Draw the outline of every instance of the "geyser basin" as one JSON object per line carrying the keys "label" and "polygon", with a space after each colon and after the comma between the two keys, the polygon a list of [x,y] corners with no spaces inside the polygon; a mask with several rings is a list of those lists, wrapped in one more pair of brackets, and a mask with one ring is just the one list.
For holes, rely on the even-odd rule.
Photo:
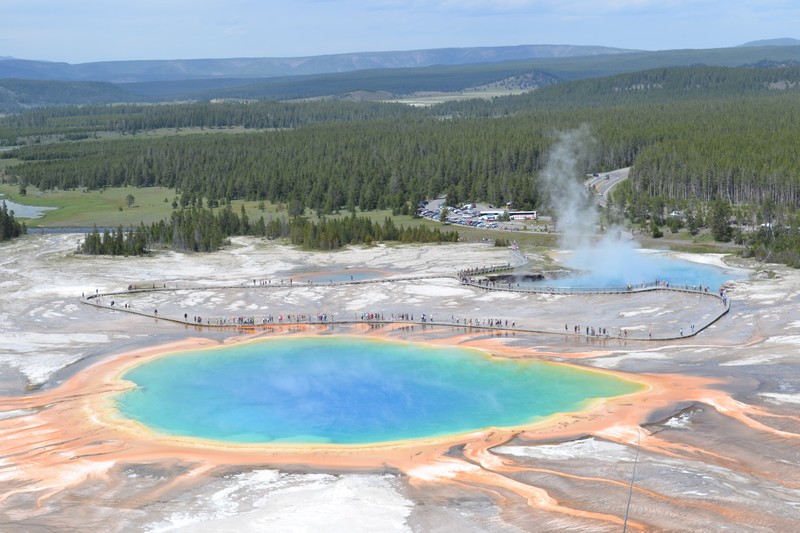
{"label": "geyser basin", "polygon": [[171,355],[142,364],[125,373],[122,377],[139,385],[116,398],[119,410],[126,416],[165,434],[242,443],[306,443],[365,444],[455,434],[491,427],[506,427],[529,423],[552,414],[579,410],[594,399],[641,391],[642,385],[604,374],[551,363],[494,358],[478,350],[438,347],[351,337],[306,337],[269,340]]}

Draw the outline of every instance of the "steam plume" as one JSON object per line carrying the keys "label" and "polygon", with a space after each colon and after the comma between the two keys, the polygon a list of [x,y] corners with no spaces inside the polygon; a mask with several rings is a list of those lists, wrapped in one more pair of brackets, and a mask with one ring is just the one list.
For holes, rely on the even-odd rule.
{"label": "steam plume", "polygon": [[621,239],[622,232],[620,228],[610,228],[606,235],[597,238],[599,218],[598,211],[591,194],[584,186],[585,176],[592,168],[595,143],[588,126],[583,125],[577,129],[560,133],[550,152],[547,165],[542,174],[549,206],[557,223],[556,229],[560,233],[559,244],[561,249],[573,251],[565,262],[570,267],[584,272],[581,283],[590,286],[622,285],[652,280],[659,276],[658,268],[649,260],[637,252],[635,242]]}
{"label": "steam plume", "polygon": [[560,133],[556,142],[551,149],[546,166],[541,175],[544,184],[547,201],[556,223],[556,230],[561,232],[560,243],[561,248],[572,249],[589,247],[592,237],[596,230],[598,221],[597,211],[588,192],[584,186],[582,179],[590,165],[594,140],[587,125],[583,125],[577,129]]}

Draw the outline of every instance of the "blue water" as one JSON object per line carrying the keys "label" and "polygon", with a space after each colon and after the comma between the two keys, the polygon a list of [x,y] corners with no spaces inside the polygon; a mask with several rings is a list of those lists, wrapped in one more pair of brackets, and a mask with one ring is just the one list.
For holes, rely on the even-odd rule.
{"label": "blue water", "polygon": [[124,377],[139,386],[117,397],[118,410],[124,415],[166,434],[235,442],[364,444],[461,433],[488,427],[516,426],[556,413],[578,410],[592,399],[639,391],[640,385],[603,374],[543,362],[494,359],[476,350],[435,347],[348,337],[311,337],[272,340],[167,356],[142,365],[126,373]]}
{"label": "blue water", "polygon": [[725,282],[744,277],[741,272],[723,269],[710,265],[681,260],[663,253],[646,253],[626,246],[618,246],[577,252],[565,259],[565,265],[578,271],[576,275],[563,278],[549,279],[535,282],[536,285],[577,288],[594,288],[636,286],[644,283],[667,282],[671,285],[684,285],[706,287],[715,292]]}
{"label": "blue water", "polygon": [[5,203],[9,211],[13,211],[15,218],[20,218],[31,219],[40,218],[44,215],[46,211],[57,209],[56,207],[49,207],[31,206],[20,204],[4,198],[2,193],[0,193],[0,204]]}

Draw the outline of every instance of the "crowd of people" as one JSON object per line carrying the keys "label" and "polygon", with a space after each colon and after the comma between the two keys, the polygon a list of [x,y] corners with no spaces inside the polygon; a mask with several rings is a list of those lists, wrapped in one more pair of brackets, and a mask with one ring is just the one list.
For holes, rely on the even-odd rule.
{"label": "crowd of people", "polygon": [[[212,326],[252,327],[279,324],[328,324],[336,322],[333,314],[320,312],[314,313],[289,313],[285,314],[212,316],[192,316],[190,322],[188,313],[183,313],[183,322],[199,325]],[[412,312],[389,313],[372,311],[354,312],[352,321],[340,318],[339,322],[399,322],[449,324],[458,326],[499,329],[517,329],[516,321],[512,319],[492,317],[462,317],[451,315],[450,320],[437,322],[433,314],[422,313],[417,315],[417,320]],[[462,284],[473,284],[488,288],[511,287],[511,283],[496,283],[484,278],[472,277],[496,270],[508,269],[511,264],[502,265],[492,265],[460,270],[457,274]],[[576,324],[571,327],[565,322],[564,327],[565,332],[588,337],[610,337],[607,327],[583,326]],[[643,283],[639,286],[628,285],[627,289],[654,287],[702,292],[708,294],[710,288],[699,285],[671,285],[666,281],[655,280],[655,283]],[[129,285],[127,290],[154,290],[166,288],[166,283],[161,287],[149,283],[147,288],[135,285]],[[273,279],[252,279],[253,286],[271,286]],[[275,286],[293,286],[296,280],[289,278],[276,280]],[[723,304],[727,307],[728,299],[725,288],[720,288],[718,294]],[[95,295],[89,296],[94,304],[101,305],[99,290],[95,290]],[[620,328],[617,333],[618,338],[628,338],[628,330]],[[310,285],[314,282],[310,278],[299,283]],[[125,302],[123,309],[133,311],[132,306]],[[696,332],[695,324],[691,324],[691,334]],[[158,317],[158,309],[153,309],[153,316]],[[680,328],[679,335],[684,337],[684,328]],[[111,300],[110,305],[114,307],[115,301]],[[652,340],[652,331],[647,336]]]}
{"label": "crowd of people", "polygon": [[[601,327],[585,326],[585,335],[594,337],[596,336],[605,337],[609,336],[607,328]],[[575,334],[581,334],[582,330],[582,325],[574,325],[572,328],[572,332]],[[628,335],[627,329],[619,329],[618,336],[621,337],[627,337]],[[564,324],[565,331],[570,332],[569,324]]]}
{"label": "crowd of people", "polygon": [[[276,315],[270,314],[261,316],[249,315],[217,316],[203,318],[198,316],[193,318],[193,322],[212,326],[243,326],[243,327],[260,325],[314,323],[323,324],[333,322],[334,318],[333,314],[323,313],[294,313],[292,314],[280,314]],[[185,313],[184,318],[188,316]]]}
{"label": "crowd of people", "polygon": [[[427,313],[415,314],[411,312],[388,313],[377,311],[354,312],[351,320],[339,319],[338,323],[355,322],[390,323],[402,322],[420,324],[435,324],[474,328],[501,329],[517,329],[516,319],[490,317],[467,317],[452,315],[447,319],[436,322],[435,315]],[[183,314],[183,322],[197,325],[223,327],[227,326],[238,327],[252,327],[274,325],[301,324],[331,324],[337,322],[333,313],[317,312],[315,313],[297,313],[257,315],[204,316],[194,315],[190,318],[187,312]],[[584,326],[577,324],[571,326],[565,322],[564,332],[588,337],[611,338],[608,328],[600,326]],[[628,339],[628,329],[619,327],[616,337]],[[116,302],[112,299],[107,305],[98,298],[92,298],[94,304],[115,306]],[[720,290],[720,297],[725,304],[727,297],[724,291]],[[133,306],[125,302],[123,309],[133,311]],[[692,322],[690,329],[692,335],[696,332],[696,327]],[[153,308],[152,316],[159,317],[158,310]],[[684,337],[684,329],[680,327],[679,336]],[[647,337],[652,340],[652,331]]]}
{"label": "crowd of people", "polygon": [[[334,314],[326,313],[296,313],[292,314],[285,314],[257,316],[253,315],[213,316],[208,317],[192,316],[191,323],[213,326],[248,326],[282,324],[326,324],[335,322]],[[411,313],[391,313],[362,311],[354,313],[352,322],[413,322],[422,324],[431,323],[437,323],[434,314],[423,313],[418,315]],[[516,320],[486,317],[482,318],[477,317],[471,318],[451,315],[449,322],[437,322],[441,324],[448,324],[471,327],[492,328],[516,328]],[[188,314],[184,313],[184,321],[189,322]]]}

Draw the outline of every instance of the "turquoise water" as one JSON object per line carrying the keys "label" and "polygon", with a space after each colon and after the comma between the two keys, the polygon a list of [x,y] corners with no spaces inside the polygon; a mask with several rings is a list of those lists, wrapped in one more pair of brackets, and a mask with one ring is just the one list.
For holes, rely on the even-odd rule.
{"label": "turquoise water", "polygon": [[662,253],[646,253],[623,246],[618,246],[577,252],[566,259],[564,264],[581,272],[575,275],[563,278],[536,281],[536,285],[577,288],[623,287],[630,285],[651,284],[657,282],[667,282],[673,285],[683,285],[707,287],[712,291],[716,291],[725,282],[743,277],[742,273],[705,264],[682,260]]}
{"label": "turquoise water", "polygon": [[164,433],[232,442],[363,444],[461,433],[493,426],[503,427],[523,424],[551,414],[578,410],[591,399],[629,393],[641,389],[641,385],[593,372],[540,362],[494,359],[479,351],[344,337],[313,337],[272,340],[163,357],[128,371],[123,377],[139,385],[116,398],[120,413]]}

